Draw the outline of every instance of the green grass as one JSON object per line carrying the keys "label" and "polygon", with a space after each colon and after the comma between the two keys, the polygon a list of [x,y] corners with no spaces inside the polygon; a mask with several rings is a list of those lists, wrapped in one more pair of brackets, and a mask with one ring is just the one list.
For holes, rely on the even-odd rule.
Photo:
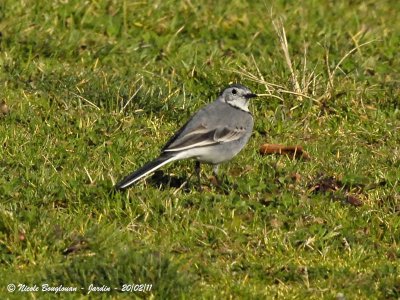
{"label": "green grass", "polygon": [[[125,293],[115,290],[94,296],[121,298],[235,298],[334,299],[342,294],[347,299],[398,299],[400,295],[400,102],[399,68],[400,22],[398,1],[348,1],[288,3],[281,1],[270,4],[239,1],[148,1],[5,1],[0,4],[0,101],[5,101],[11,112],[0,117],[0,292],[2,299],[55,297],[53,293],[6,291],[7,283],[79,287],[76,293],[62,293],[67,298],[86,297],[89,284],[116,288],[124,284],[145,283],[154,285],[150,292]],[[174,163],[162,170],[174,180],[190,182],[182,188],[154,185],[150,178],[124,193],[110,193],[113,184],[129,172],[156,156],[168,137],[199,108],[214,99],[223,88],[231,82],[241,82],[263,96],[253,102],[252,109],[256,121],[254,133],[247,147],[232,161],[220,168],[229,182],[221,189],[210,186],[211,167],[203,167],[203,193],[196,190],[192,161]],[[301,161],[281,156],[260,156],[258,149],[262,143],[299,144],[311,155],[311,161]],[[291,76],[273,22],[280,19],[285,29],[290,57],[303,96],[295,96]],[[347,193],[357,197],[363,204],[357,207],[345,201]],[[332,188],[322,192],[316,187],[329,180]]]}

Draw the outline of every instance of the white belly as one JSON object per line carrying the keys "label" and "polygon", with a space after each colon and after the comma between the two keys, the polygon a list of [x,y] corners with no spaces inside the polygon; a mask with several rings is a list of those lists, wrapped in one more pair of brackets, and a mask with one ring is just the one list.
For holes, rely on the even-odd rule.
{"label": "white belly", "polygon": [[226,145],[216,145],[209,147],[205,147],[195,148],[183,151],[177,154],[177,159],[183,159],[194,158],[201,162],[211,164],[218,164],[229,160],[233,158],[243,147],[230,147]]}

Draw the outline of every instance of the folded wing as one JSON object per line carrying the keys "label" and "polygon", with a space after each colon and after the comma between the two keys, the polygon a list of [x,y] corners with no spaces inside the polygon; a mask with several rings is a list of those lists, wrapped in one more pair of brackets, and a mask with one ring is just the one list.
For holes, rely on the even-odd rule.
{"label": "folded wing", "polygon": [[176,139],[165,148],[162,150],[165,152],[172,152],[181,151],[193,148],[208,146],[223,143],[231,142],[240,139],[247,131],[243,128],[237,128],[221,127],[209,129],[204,125],[202,125],[197,128],[189,132],[182,136],[177,137]]}

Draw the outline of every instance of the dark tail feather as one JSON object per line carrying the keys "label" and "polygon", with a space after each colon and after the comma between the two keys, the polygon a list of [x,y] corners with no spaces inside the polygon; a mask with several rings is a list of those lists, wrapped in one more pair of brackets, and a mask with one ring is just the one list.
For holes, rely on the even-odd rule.
{"label": "dark tail feather", "polygon": [[164,165],[174,160],[174,156],[168,155],[163,155],[146,164],[145,165],[129,175],[115,185],[115,189],[119,190],[123,190],[127,188],[142,178],[149,174],[153,172]]}

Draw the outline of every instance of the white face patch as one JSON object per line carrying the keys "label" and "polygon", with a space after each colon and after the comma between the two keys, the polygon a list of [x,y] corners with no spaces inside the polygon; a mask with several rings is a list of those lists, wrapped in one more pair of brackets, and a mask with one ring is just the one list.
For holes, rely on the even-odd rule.
{"label": "white face patch", "polygon": [[232,106],[240,109],[244,111],[249,112],[249,107],[248,109],[249,103],[248,99],[247,99],[240,97],[235,97],[235,99],[231,99],[233,100],[227,102],[228,104]]}
{"label": "white face patch", "polygon": [[234,107],[241,110],[246,112],[250,112],[249,109],[249,100],[252,98],[256,97],[257,95],[252,93],[249,89],[239,84],[235,84],[237,85],[232,85],[225,89],[220,97],[223,99],[220,99],[233,107]]}

